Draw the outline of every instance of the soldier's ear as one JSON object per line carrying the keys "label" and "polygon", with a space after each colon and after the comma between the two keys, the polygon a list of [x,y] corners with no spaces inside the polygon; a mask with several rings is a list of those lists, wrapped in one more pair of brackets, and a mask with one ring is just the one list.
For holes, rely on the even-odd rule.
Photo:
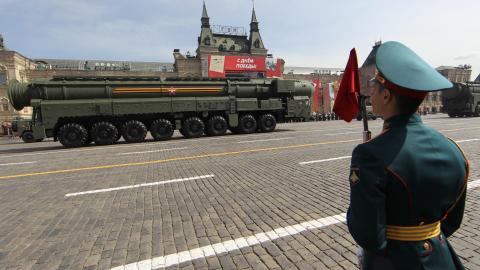
{"label": "soldier's ear", "polygon": [[383,89],[385,90],[381,92],[381,96],[382,98],[383,104],[388,104],[392,102],[393,96],[391,92],[391,90],[390,90],[386,88],[387,89]]}

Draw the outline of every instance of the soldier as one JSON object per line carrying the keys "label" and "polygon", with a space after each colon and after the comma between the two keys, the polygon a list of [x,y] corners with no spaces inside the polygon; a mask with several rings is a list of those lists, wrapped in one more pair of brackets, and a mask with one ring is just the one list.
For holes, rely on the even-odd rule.
{"label": "soldier", "polygon": [[407,47],[398,42],[386,42],[379,46],[376,55],[376,66],[378,73],[371,82],[371,100],[374,112],[384,118],[383,132],[369,141],[356,147],[352,154],[350,177],[351,196],[347,217],[348,228],[354,239],[362,249],[361,269],[463,269],[462,264],[447,240],[461,225],[465,204],[468,173],[468,161],[456,143],[435,130],[424,125],[417,111],[420,104],[428,92],[451,88],[452,84]]}

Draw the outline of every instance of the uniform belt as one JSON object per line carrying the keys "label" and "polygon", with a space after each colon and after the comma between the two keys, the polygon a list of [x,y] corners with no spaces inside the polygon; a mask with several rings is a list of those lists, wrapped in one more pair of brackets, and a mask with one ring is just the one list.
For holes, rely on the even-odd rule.
{"label": "uniform belt", "polygon": [[438,221],[433,223],[425,225],[413,226],[402,226],[386,225],[387,239],[393,240],[404,241],[420,241],[428,239],[440,235],[441,231],[441,223],[442,222]]}

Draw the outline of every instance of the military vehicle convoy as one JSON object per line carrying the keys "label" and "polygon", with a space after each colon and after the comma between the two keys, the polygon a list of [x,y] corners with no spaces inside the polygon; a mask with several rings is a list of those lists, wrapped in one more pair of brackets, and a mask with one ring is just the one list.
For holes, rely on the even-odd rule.
{"label": "military vehicle convoy", "polygon": [[467,83],[455,83],[453,88],[446,90],[442,92],[442,97],[443,111],[451,117],[469,117],[473,116],[477,117],[480,116],[480,83],[469,82]]}
{"label": "military vehicle convoy", "polygon": [[184,137],[191,138],[199,137],[205,134],[212,136],[224,135],[228,130],[235,133],[271,132],[275,129],[276,123],[291,119],[309,120],[310,111],[310,99],[314,85],[306,81],[274,79],[165,79],[146,77],[125,78],[117,77],[98,78],[90,77],[54,77],[50,79],[38,80],[26,85],[13,81],[9,85],[8,94],[10,102],[15,109],[20,110],[27,106],[33,106],[32,120],[16,124],[16,132],[25,142],[33,142],[52,137],[66,147],[81,147],[93,142],[98,145],[113,144],[122,137],[128,143],[144,142],[148,131],[155,140],[167,140],[172,137],[174,130],[179,130]]}

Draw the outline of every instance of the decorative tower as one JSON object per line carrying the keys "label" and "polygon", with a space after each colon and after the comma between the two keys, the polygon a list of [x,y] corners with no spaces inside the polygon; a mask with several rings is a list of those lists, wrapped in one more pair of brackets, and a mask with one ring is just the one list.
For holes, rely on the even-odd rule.
{"label": "decorative tower", "polygon": [[197,56],[200,55],[207,53],[218,52],[218,50],[215,45],[212,31],[210,27],[209,18],[208,16],[206,6],[204,1],[203,4],[203,10],[201,20],[201,32],[199,38],[198,36],[198,41]]}
{"label": "decorative tower", "polygon": [[250,53],[256,55],[261,55],[266,56],[268,51],[264,46],[261,36],[260,36],[258,23],[255,12],[255,10],[253,7],[252,12],[252,16],[250,26],[250,30],[249,43]]}

